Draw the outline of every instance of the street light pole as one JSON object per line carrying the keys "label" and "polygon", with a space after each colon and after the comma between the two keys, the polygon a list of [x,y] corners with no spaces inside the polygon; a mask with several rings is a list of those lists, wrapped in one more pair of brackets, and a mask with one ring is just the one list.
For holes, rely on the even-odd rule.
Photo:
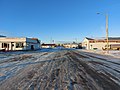
{"label": "street light pole", "polygon": [[108,14],[106,14],[106,35],[107,47],[107,53],[109,53],[109,45],[108,32]]}
{"label": "street light pole", "polygon": [[[108,32],[108,14],[104,15],[106,16],[106,37],[107,49],[107,53],[109,53],[109,45]],[[101,13],[96,13],[99,14]]]}

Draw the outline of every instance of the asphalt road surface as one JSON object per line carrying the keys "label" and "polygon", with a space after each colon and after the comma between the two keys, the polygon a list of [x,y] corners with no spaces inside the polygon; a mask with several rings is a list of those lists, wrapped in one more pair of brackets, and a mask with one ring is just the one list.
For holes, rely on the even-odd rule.
{"label": "asphalt road surface", "polygon": [[59,50],[61,51],[51,52],[42,52],[24,53],[16,55],[13,55],[8,58],[4,58],[4,59],[0,61],[0,90],[120,90],[120,59],[116,59],[112,57],[108,56],[99,55],[91,53],[81,51],[73,50]]}

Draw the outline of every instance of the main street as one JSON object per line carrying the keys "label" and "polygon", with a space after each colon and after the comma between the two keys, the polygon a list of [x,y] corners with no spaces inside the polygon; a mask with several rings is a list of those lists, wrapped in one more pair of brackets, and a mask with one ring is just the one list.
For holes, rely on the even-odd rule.
{"label": "main street", "polygon": [[120,90],[120,59],[114,58],[110,56],[100,55],[92,53],[82,51],[74,50],[57,50],[59,51],[45,52],[39,52],[23,53],[12,55],[6,58],[0,60],[0,90]]}

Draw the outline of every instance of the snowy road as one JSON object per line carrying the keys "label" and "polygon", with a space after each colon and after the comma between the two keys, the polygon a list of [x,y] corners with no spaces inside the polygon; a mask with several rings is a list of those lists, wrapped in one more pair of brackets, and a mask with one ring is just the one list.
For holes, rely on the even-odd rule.
{"label": "snowy road", "polygon": [[60,51],[45,52],[41,52],[23,53],[11,55],[8,57],[0,58],[0,90],[120,90],[120,59],[117,59],[110,56],[105,56],[86,52],[82,51],[72,50],[58,50]]}

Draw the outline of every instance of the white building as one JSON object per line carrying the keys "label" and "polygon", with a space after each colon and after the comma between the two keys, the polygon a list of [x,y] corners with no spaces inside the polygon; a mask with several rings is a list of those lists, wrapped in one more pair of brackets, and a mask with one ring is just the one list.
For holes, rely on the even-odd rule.
{"label": "white building", "polygon": [[56,46],[56,44],[43,44],[42,43],[41,48],[55,48]]}
{"label": "white building", "polygon": [[77,48],[78,46],[78,44],[76,43],[67,43],[63,44],[63,47],[68,48]]}
{"label": "white building", "polygon": [[[92,39],[94,38],[89,38],[85,37],[82,43],[82,47],[85,49],[89,50],[92,49],[90,50],[94,49],[98,49],[101,50],[105,48],[107,44],[107,42],[105,38],[96,38]],[[120,45],[120,37],[109,37],[109,46],[112,45]]]}
{"label": "white building", "polygon": [[0,50],[9,50],[7,51],[12,50],[35,50],[40,48],[40,41],[36,38],[12,38],[4,37],[0,37]]}

